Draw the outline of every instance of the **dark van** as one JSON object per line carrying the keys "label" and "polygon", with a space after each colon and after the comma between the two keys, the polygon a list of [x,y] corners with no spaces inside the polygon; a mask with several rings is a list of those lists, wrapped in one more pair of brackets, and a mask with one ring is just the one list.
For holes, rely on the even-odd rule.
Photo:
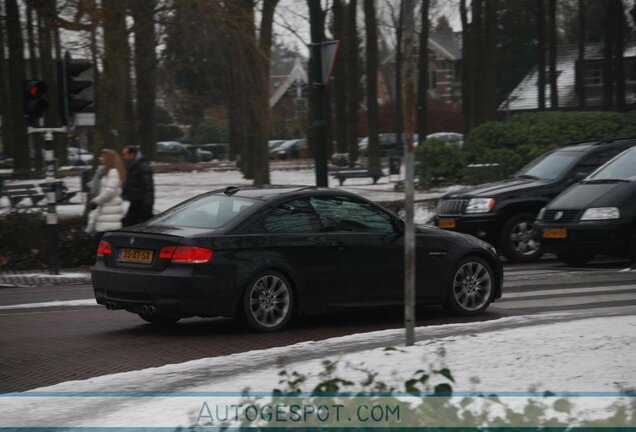
{"label": "dark van", "polygon": [[550,201],[574,183],[579,182],[599,167],[620,153],[636,144],[636,139],[613,139],[572,144],[547,153],[534,160],[510,178],[502,181],[475,186],[459,190],[446,195],[440,200],[434,222],[440,228],[471,234],[494,245],[509,261],[526,262],[538,260],[543,253],[540,240],[540,236],[536,236],[534,223],[541,208],[545,207]]}
{"label": "dark van", "polygon": [[556,253],[558,257],[568,265],[585,265],[594,255],[601,254],[628,257],[634,262],[636,258],[636,146],[624,152],[600,168],[580,183],[569,188],[561,194],[540,211],[536,225],[544,250]]}

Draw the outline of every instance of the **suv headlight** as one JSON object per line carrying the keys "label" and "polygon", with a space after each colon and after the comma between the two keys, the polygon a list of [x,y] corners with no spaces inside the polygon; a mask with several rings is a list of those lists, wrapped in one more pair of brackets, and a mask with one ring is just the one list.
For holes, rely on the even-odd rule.
{"label": "suv headlight", "polygon": [[620,210],[616,207],[601,207],[599,208],[590,208],[586,210],[580,220],[597,220],[620,219]]}
{"label": "suv headlight", "polygon": [[469,200],[469,201],[465,211],[467,213],[483,213],[488,212],[494,207],[496,202],[494,198],[473,198]]}
{"label": "suv headlight", "polygon": [[537,216],[537,220],[542,220],[545,212],[546,210],[545,206],[543,209],[542,207]]}

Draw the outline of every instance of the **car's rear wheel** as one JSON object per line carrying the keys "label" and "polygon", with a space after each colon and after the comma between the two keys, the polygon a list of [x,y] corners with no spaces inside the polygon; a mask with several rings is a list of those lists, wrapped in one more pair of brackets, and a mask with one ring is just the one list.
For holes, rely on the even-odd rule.
{"label": "car's rear wheel", "polygon": [[534,223],[536,216],[531,213],[521,213],[510,218],[505,225],[502,232],[500,244],[502,252],[507,259],[513,262],[531,262],[539,260],[543,253],[540,244],[536,236]]}
{"label": "car's rear wheel", "polygon": [[254,330],[261,332],[272,332],[282,329],[289,321],[293,313],[294,305],[293,292],[289,280],[280,272],[273,270],[269,270],[261,273],[252,280],[245,291],[243,299],[243,316],[247,324]]}
{"label": "car's rear wheel", "polygon": [[175,323],[180,320],[180,317],[172,315],[152,314],[148,314],[138,313],[139,317],[145,321],[152,324],[157,325],[171,325]]}
{"label": "car's rear wheel", "polygon": [[589,262],[593,258],[593,254],[588,253],[566,252],[561,252],[557,254],[558,259],[563,262],[568,266],[577,267],[583,266]]}
{"label": "car's rear wheel", "polygon": [[491,266],[484,260],[475,256],[469,256],[461,260],[457,266],[453,274],[448,293],[448,306],[454,312],[461,315],[475,315],[484,311],[493,300],[495,288],[495,279]]}

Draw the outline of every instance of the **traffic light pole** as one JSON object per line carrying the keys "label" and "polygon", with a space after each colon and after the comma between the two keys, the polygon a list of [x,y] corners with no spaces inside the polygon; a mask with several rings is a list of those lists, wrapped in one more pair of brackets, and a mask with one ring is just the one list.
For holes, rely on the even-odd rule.
{"label": "traffic light pole", "polygon": [[58,274],[59,269],[58,252],[58,220],[56,210],[56,205],[57,197],[55,183],[55,177],[56,171],[54,155],[54,142],[53,133],[67,133],[67,127],[55,128],[38,128],[28,127],[28,134],[44,134],[45,148],[45,172],[47,187],[46,197],[47,207],[47,215],[46,219],[49,256],[49,272],[54,275]]}

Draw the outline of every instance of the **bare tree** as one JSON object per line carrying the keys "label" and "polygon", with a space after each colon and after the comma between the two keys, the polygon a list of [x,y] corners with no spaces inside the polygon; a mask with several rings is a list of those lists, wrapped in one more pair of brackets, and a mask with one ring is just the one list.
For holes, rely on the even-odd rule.
{"label": "bare tree", "polygon": [[430,0],[422,0],[421,9],[421,28],[419,38],[418,76],[417,109],[417,130],[420,141],[427,136],[427,111],[428,81],[429,69],[428,65],[429,61],[428,52],[429,26],[430,28],[429,17],[429,12]]}
{"label": "bare tree", "polygon": [[347,97],[347,64],[344,54],[347,50],[346,45],[347,40],[345,35],[346,21],[346,10],[343,4],[343,0],[334,0],[333,7],[333,30],[334,38],[340,41],[339,50],[340,54],[336,62],[334,69],[334,90],[336,117],[336,147],[338,153],[347,153],[348,132],[346,99]]}
{"label": "bare tree", "polygon": [[9,112],[10,100],[10,96],[8,88],[8,64],[5,52],[5,21],[3,12],[4,6],[2,2],[0,2],[0,115],[2,115],[3,124],[2,133],[3,145],[5,154],[9,155],[13,155],[12,136],[13,127],[11,125],[11,116]]}
{"label": "bare tree", "polygon": [[12,139],[11,139],[14,162],[14,168],[16,172],[29,170],[30,165],[29,150],[27,142],[26,125],[24,114],[23,87],[23,80],[25,76],[25,66],[23,46],[22,31],[20,23],[20,13],[16,0],[5,0],[5,5],[7,36],[7,43],[9,54],[8,68],[9,84],[9,105],[11,109],[8,114],[11,118],[12,132]]}
{"label": "bare tree", "polygon": [[625,29],[626,25],[624,11],[624,5],[622,0],[614,0],[614,6],[613,11],[615,32],[614,55],[614,77],[616,84],[616,110],[620,112],[625,111],[626,107],[626,81],[624,55]]}
{"label": "bare tree", "polygon": [[585,7],[584,0],[578,0],[578,36],[577,40],[578,48],[578,55],[576,72],[577,76],[576,78],[578,99],[580,109],[584,108],[586,104],[585,85],[585,58],[586,36],[586,30]]}
{"label": "bare tree", "polygon": [[366,37],[366,85],[368,129],[369,145],[368,143],[369,168],[380,168],[380,155],[378,131],[378,109],[377,94],[378,56],[377,25],[376,10],[374,0],[364,0],[365,23]]}
{"label": "bare tree", "polygon": [[549,77],[550,89],[550,108],[554,110],[558,109],[558,88],[557,83],[558,73],[556,64],[557,52],[557,45],[556,30],[557,26],[556,19],[556,0],[548,0],[549,31],[548,32],[549,60],[549,69],[550,73]]}
{"label": "bare tree", "polygon": [[537,25],[537,31],[538,35],[537,40],[537,56],[538,78],[538,110],[544,110],[546,105],[545,102],[546,74],[545,54],[546,52],[546,35],[545,0],[537,0],[536,3]]}
{"label": "bare tree", "polygon": [[358,147],[358,113],[359,99],[358,90],[360,81],[358,67],[358,54],[357,49],[358,45],[357,22],[357,0],[350,0],[347,10],[347,40],[346,44],[347,50],[346,54],[347,62],[347,74],[348,80],[347,87],[348,91],[347,98],[348,138],[349,163],[353,164],[357,161],[359,152]]}
{"label": "bare tree", "polygon": [[134,21],[134,33],[135,39],[134,62],[136,81],[136,98],[137,134],[143,155],[149,160],[153,160],[155,156],[156,126],[155,116],[156,96],[156,67],[157,63],[156,54],[156,41],[154,15],[156,4],[155,0],[131,1],[130,7]]}

